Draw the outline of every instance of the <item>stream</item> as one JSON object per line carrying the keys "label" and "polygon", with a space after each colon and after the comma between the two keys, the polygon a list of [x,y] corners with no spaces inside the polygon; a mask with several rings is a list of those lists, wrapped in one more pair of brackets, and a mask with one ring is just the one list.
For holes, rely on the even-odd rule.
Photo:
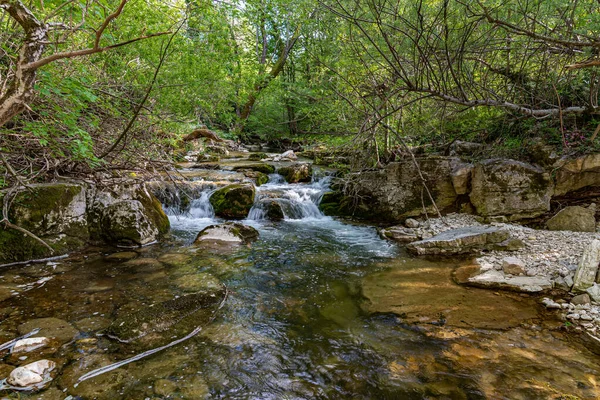
{"label": "stream", "polygon": [[[171,238],[162,244],[131,250],[92,247],[65,260],[1,270],[0,343],[12,340],[30,326],[43,323],[60,336],[51,347],[21,356],[6,354],[0,367],[2,377],[15,366],[46,357],[57,362],[60,371],[47,390],[32,394],[3,391],[5,398],[34,399],[462,399],[600,399],[600,366],[598,356],[568,339],[559,322],[544,310],[536,297],[459,286],[452,281],[452,271],[465,260],[430,260],[409,257],[400,247],[379,237],[375,227],[324,217],[317,206],[330,181],[325,173],[304,184],[286,184],[278,174],[271,174],[268,183],[257,188],[256,202],[247,220],[240,221],[259,230],[261,239],[251,245],[228,249],[198,249],[191,244],[199,231],[207,226],[225,221],[215,217],[209,202],[211,190],[203,191],[192,203],[191,210],[183,214],[170,210]],[[230,293],[218,316],[196,336],[176,346],[76,385],[78,377],[99,367],[130,357],[155,345],[152,339],[124,344],[96,334],[119,317],[189,293],[204,285],[225,283]],[[277,223],[266,220],[259,200],[269,197],[280,202],[286,219]],[[174,340],[195,329],[194,315],[179,322],[158,339]]]}

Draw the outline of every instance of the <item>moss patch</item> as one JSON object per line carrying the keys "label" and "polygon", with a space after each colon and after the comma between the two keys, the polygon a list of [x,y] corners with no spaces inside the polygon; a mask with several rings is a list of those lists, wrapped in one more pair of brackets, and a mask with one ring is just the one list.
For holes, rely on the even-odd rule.
{"label": "moss patch", "polygon": [[275,172],[275,167],[269,164],[263,163],[259,163],[261,164],[253,164],[239,165],[232,168],[236,171],[243,170],[250,170],[260,172],[266,174],[271,174]]}

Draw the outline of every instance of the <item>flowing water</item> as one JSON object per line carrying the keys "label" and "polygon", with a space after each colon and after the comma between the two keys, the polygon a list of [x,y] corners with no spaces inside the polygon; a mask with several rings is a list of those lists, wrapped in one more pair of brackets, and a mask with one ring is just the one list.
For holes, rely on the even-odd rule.
{"label": "flowing water", "polygon": [[[61,338],[49,348],[24,356],[6,354],[0,372],[4,377],[13,367],[44,357],[57,361],[60,371],[49,388],[37,394],[3,392],[9,398],[74,399],[543,399],[600,398],[598,357],[576,343],[570,343],[560,329],[562,323],[547,316],[534,297],[462,287],[452,283],[451,272],[461,261],[436,261],[410,258],[399,247],[379,238],[373,227],[348,223],[322,216],[317,205],[329,182],[326,176],[307,184],[286,185],[277,174],[258,190],[255,205],[245,223],[259,230],[261,239],[249,246],[227,249],[196,248],[191,244],[200,229],[219,222],[209,204],[210,189],[200,194],[187,214],[170,216],[173,236],[169,242],[132,251],[96,248],[53,263],[2,270],[0,293],[6,299],[0,303],[0,341],[7,342],[40,322],[40,318],[59,318],[62,322],[43,320]],[[121,343],[96,334],[116,320],[145,309],[158,309],[156,305],[193,292],[199,287],[221,283],[229,288],[229,296],[213,322],[205,326],[197,336],[154,355],[78,384],[77,379],[87,372],[187,335],[200,321],[192,315],[159,334],[133,343]],[[271,198],[281,205],[286,219],[277,223],[265,220],[260,200]]]}

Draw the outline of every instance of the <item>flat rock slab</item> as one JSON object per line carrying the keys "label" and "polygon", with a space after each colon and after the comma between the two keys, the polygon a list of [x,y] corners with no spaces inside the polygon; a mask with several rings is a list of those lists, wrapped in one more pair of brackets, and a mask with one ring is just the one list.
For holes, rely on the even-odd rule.
{"label": "flat rock slab", "polygon": [[470,289],[456,284],[452,281],[452,264],[445,262],[433,262],[420,259],[412,259],[405,262],[394,262],[389,270],[371,274],[361,281],[362,293],[366,300],[361,306],[368,314],[393,313],[401,317],[404,322],[410,324],[435,324],[453,327],[490,329],[506,329],[518,326],[526,321],[537,317],[535,302],[531,299],[522,297],[515,293],[505,293],[499,297],[493,291],[474,288]]}
{"label": "flat rock slab", "polygon": [[490,270],[473,277],[468,280],[468,284],[479,287],[491,288],[495,288],[515,291],[532,293],[544,291],[552,288],[552,283],[548,278],[535,276],[506,276],[502,271]]}
{"label": "flat rock slab", "polygon": [[411,243],[407,245],[408,250],[418,255],[451,255],[477,253],[483,250],[489,250],[501,247],[501,243],[507,241],[510,235],[508,231],[500,228],[488,226],[471,226],[446,231],[431,238]]}

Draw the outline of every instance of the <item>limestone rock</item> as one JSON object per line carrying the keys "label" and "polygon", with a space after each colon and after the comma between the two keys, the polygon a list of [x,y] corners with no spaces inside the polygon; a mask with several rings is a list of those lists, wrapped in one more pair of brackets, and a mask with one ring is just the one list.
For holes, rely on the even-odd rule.
{"label": "limestone rock", "polygon": [[472,180],[472,189],[470,195],[471,202],[475,208],[478,215],[485,217],[504,217],[509,221],[535,217],[541,215],[550,209],[550,201],[553,191],[553,186],[549,174],[539,167],[513,160],[486,160],[476,165],[473,171]]}
{"label": "limestone rock", "polygon": [[285,216],[282,208],[278,201],[270,198],[260,200],[257,205],[257,213],[261,214],[255,216],[257,217],[252,219],[266,219],[272,221],[279,221],[284,220]]}
{"label": "limestone rock", "polygon": [[6,381],[11,385],[19,387],[30,387],[41,383],[48,379],[48,375],[56,368],[56,364],[54,361],[46,360],[40,360],[17,368],[12,371]]}
{"label": "limestone rock", "polygon": [[[39,184],[31,185],[31,189],[21,191],[15,195],[8,213],[9,220],[15,224],[33,233],[44,240],[55,250],[53,254],[40,243],[18,231],[0,226],[0,264],[59,255],[83,247],[90,238],[86,214],[86,188],[80,185],[62,184]],[[5,193],[0,190],[0,212]]]}
{"label": "limestone rock", "polygon": [[502,268],[504,273],[514,275],[525,275],[525,263],[521,259],[514,257],[507,257],[502,260]]}
{"label": "limestone rock", "polygon": [[420,225],[419,221],[416,220],[411,218],[408,218],[404,223],[407,228],[411,228],[414,229],[419,227]]}
{"label": "limestone rock", "polygon": [[288,150],[283,153],[274,157],[274,161],[291,160],[295,160],[298,158],[297,157],[293,150]]}
{"label": "limestone rock", "polygon": [[199,153],[196,159],[196,162],[218,162],[220,159],[219,155],[213,154]]}
{"label": "limestone rock", "polygon": [[247,217],[249,212],[253,205],[255,197],[255,189],[253,185],[241,184],[236,184],[234,185],[230,185],[216,191],[210,196],[210,202],[214,209],[215,215],[226,218],[237,219],[242,219]]}
{"label": "limestone rock", "polygon": [[308,164],[295,164],[288,166],[279,168],[278,173],[283,176],[285,180],[289,183],[310,182],[312,178],[312,167]]}
{"label": "limestone rock", "polygon": [[587,187],[600,186],[600,153],[596,153],[583,156],[573,159],[565,159],[559,162],[559,167],[556,172],[556,179],[555,195],[559,196]]}
{"label": "limestone rock", "polygon": [[249,226],[237,223],[226,223],[219,225],[212,225],[207,227],[200,232],[194,242],[196,244],[206,241],[212,241],[234,243],[249,243],[258,239],[259,234],[257,230]]}
{"label": "limestone rock", "polygon": [[453,186],[455,190],[458,195],[465,194],[469,193],[470,189],[473,166],[472,164],[464,164],[460,163],[454,167],[451,173],[451,178]]}
{"label": "limestone rock", "polygon": [[248,170],[241,170],[245,177],[252,179],[257,187],[262,185],[268,182],[270,177],[266,174],[258,171]]}
{"label": "limestone rock", "polygon": [[588,293],[584,293],[573,297],[571,300],[571,304],[577,305],[590,304],[591,301],[590,296]]}
{"label": "limestone rock", "polygon": [[472,156],[485,150],[485,145],[479,143],[457,140],[450,144],[448,150],[449,156]]}
{"label": "limestone rock", "polygon": [[600,302],[600,286],[595,283],[592,286],[586,289],[587,295],[588,293],[591,298],[591,299],[597,302]]}
{"label": "limestone rock", "polygon": [[103,232],[111,243],[123,245],[138,246],[147,244],[157,240],[159,235],[157,227],[153,224],[145,213],[143,205],[138,200],[125,200],[111,205],[105,209],[102,224]]}
{"label": "limestone rock", "polygon": [[413,229],[402,227],[404,226],[395,226],[386,228],[379,230],[380,237],[401,243],[407,243],[414,242],[419,240],[418,236]]}
{"label": "limestone rock", "polygon": [[494,288],[518,291],[531,293],[540,292],[552,288],[552,283],[548,278],[536,276],[522,276],[512,277],[506,276],[502,271],[490,270],[469,279],[469,284],[474,286],[488,288]]}
{"label": "limestone rock", "polygon": [[[345,180],[348,193],[356,194],[355,198],[341,200],[340,205],[344,210],[337,209],[337,215],[349,214],[362,219],[378,221],[389,223],[400,223],[408,217],[416,217],[424,214],[424,208],[430,215],[436,212],[427,194],[423,189],[423,184],[420,179],[418,171],[413,161],[409,160],[389,163],[383,168],[375,170],[366,170],[356,173],[348,174]],[[452,182],[451,173],[458,160],[454,158],[442,157],[417,158],[417,162],[438,208],[443,212],[454,210],[456,206],[457,195]]]}
{"label": "limestone rock", "polygon": [[582,292],[593,285],[595,282],[599,264],[600,264],[600,240],[594,240],[589,246],[585,248],[584,252],[575,273],[574,282],[572,290],[575,292]]}
{"label": "limestone rock", "polygon": [[509,238],[509,232],[500,228],[480,226],[472,226],[464,228],[452,229],[430,238],[411,243],[407,247],[409,251],[419,255],[450,255],[476,253],[496,246]]}
{"label": "limestone rock", "polygon": [[91,239],[98,241],[106,241],[112,244],[118,244],[130,246],[144,245],[159,239],[170,230],[169,220],[157,198],[148,191],[145,185],[122,185],[114,188],[92,191],[88,194],[88,212],[87,216]]}
{"label": "limestone rock", "polygon": [[548,230],[557,231],[589,232],[595,232],[596,230],[595,210],[592,208],[586,208],[579,206],[569,206],[560,211],[547,222]]}

